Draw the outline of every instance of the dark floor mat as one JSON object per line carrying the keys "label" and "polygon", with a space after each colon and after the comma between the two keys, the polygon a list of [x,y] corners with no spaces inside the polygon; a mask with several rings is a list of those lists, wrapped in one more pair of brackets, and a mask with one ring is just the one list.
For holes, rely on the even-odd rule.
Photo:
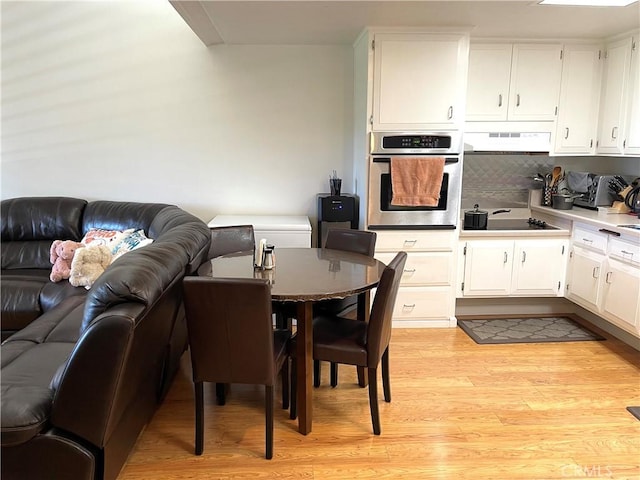
{"label": "dark floor mat", "polygon": [[500,318],[488,319],[468,319],[458,320],[459,327],[463,330],[478,344],[534,343],[547,342],[557,342],[603,340],[603,337],[589,330],[575,321],[566,316],[553,317]]}
{"label": "dark floor mat", "polygon": [[639,420],[640,420],[640,406],[632,406],[626,408],[631,414]]}

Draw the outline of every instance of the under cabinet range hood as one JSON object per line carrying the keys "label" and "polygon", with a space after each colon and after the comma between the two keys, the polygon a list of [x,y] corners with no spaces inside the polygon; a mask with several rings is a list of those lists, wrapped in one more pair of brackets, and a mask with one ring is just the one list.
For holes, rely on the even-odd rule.
{"label": "under cabinet range hood", "polygon": [[466,132],[464,135],[465,152],[529,152],[533,153],[540,152],[549,152],[551,148],[551,132]]}

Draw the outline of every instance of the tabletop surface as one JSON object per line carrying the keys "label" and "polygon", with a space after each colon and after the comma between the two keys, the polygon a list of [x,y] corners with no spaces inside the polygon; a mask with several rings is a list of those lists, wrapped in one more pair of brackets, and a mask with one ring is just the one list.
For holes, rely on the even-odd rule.
{"label": "tabletop surface", "polygon": [[218,278],[264,278],[269,280],[272,286],[272,299],[282,301],[314,301],[332,298],[342,298],[366,291],[376,286],[385,267],[385,264],[373,258],[360,254],[329,249],[311,248],[288,248],[275,251],[276,261],[273,270],[253,269],[253,252],[242,252],[215,258],[203,264],[197,271],[200,276],[208,275]]}

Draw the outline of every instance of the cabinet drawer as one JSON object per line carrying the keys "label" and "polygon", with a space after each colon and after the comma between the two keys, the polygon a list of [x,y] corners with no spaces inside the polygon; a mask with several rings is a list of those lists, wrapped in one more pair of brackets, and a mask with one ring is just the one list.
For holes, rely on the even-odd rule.
{"label": "cabinet drawer", "polygon": [[[411,252],[408,255],[401,281],[401,285],[449,285],[452,283],[453,261],[453,255],[449,252]],[[375,258],[387,264],[394,258],[395,253],[376,253]]]}
{"label": "cabinet drawer", "polygon": [[607,248],[607,242],[608,236],[580,226],[575,226],[573,230],[572,239],[573,243],[579,245],[586,247],[599,252],[605,253]]}
{"label": "cabinet drawer", "polygon": [[414,251],[452,251],[456,240],[455,231],[429,231],[431,232],[415,231],[381,232],[377,230],[376,247],[376,251],[403,251],[407,252]]}
{"label": "cabinet drawer", "polygon": [[401,287],[398,293],[393,313],[393,318],[397,320],[418,318],[425,319],[446,319],[450,318],[452,310],[453,294],[451,289],[447,287],[436,287],[432,288],[426,287]]}
{"label": "cabinet drawer", "polygon": [[609,256],[625,262],[640,265],[640,245],[628,242],[615,238],[611,238],[609,242]]}

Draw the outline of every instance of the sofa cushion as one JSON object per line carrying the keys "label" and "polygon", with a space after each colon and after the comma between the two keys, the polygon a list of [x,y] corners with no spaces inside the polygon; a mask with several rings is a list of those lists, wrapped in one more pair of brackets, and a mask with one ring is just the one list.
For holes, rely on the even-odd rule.
{"label": "sofa cushion", "polygon": [[68,359],[79,337],[79,329],[82,319],[84,297],[69,297],[54,309],[49,311],[4,342],[1,349],[0,365],[2,369],[2,386],[0,390],[2,438],[2,446],[11,446],[26,442],[45,428],[48,422],[54,392],[51,386],[52,379]]}
{"label": "sofa cushion", "polygon": [[102,229],[122,231],[128,229],[133,229],[137,230],[142,229],[148,232],[150,225],[155,217],[160,211],[169,206],[165,204],[158,204],[131,202],[95,201],[89,203],[85,209],[82,228],[84,233],[92,229],[98,228]]}
{"label": "sofa cushion", "polygon": [[85,296],[73,296],[65,299],[55,308],[44,313],[35,321],[13,335],[2,344],[2,365],[4,366],[8,359],[4,357],[5,352],[5,348],[15,342],[28,341],[34,344],[49,342],[67,342],[74,343],[79,339],[84,307]]}
{"label": "sofa cushion", "polygon": [[23,328],[42,314],[42,310],[40,304],[40,295],[44,282],[36,278],[18,278],[11,280],[2,278],[2,294],[0,298],[2,311],[2,331],[15,331]]}
{"label": "sofa cushion", "polygon": [[210,232],[207,226],[195,216],[181,210],[178,207],[172,206],[164,209],[157,215],[149,229],[149,236],[157,242],[163,242],[176,244],[186,251],[189,256],[186,272],[191,275],[196,270],[206,258],[209,249],[210,241]]}
{"label": "sofa cushion", "polygon": [[2,433],[2,446],[10,446],[24,443],[39,433],[47,426],[54,392],[50,386],[51,381],[59,368],[68,358],[74,347],[74,343],[51,342],[36,344],[26,341],[17,341],[24,350],[12,359],[8,365],[2,365],[2,385],[0,392],[2,403],[2,408],[0,412]]}
{"label": "sofa cushion", "polygon": [[49,257],[49,249],[54,239],[59,239],[79,241],[82,236],[82,217],[87,201],[79,199],[64,197],[30,197],[3,200],[1,206],[1,255],[2,269],[51,268]]}
{"label": "sofa cushion", "polygon": [[0,298],[2,317],[2,326],[3,338],[11,333],[21,329],[28,325],[45,312],[50,310],[67,298],[73,296],[86,297],[87,291],[83,288],[76,288],[67,281],[55,283],[49,280],[49,270],[25,269],[21,270],[11,270],[3,271],[0,280],[2,294]]}

